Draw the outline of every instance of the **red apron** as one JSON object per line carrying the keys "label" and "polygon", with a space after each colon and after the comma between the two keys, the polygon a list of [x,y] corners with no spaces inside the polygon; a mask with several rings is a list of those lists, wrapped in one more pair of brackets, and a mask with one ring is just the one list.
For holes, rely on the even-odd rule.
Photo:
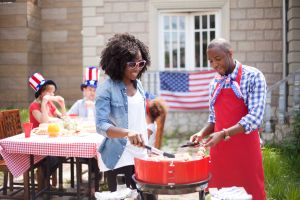
{"label": "red apron", "polygon": [[[209,182],[209,187],[214,187],[218,188],[236,186],[244,187],[246,189],[247,193],[252,195],[254,200],[265,200],[266,198],[264,187],[264,177],[262,163],[262,156],[260,148],[260,141],[258,131],[256,130],[249,134],[241,133],[236,134],[226,141],[223,140],[213,147],[212,146],[210,152],[211,158],[210,171],[212,175],[212,178]],[[217,98],[214,106],[216,121],[214,129],[215,132],[220,131],[224,128],[228,128],[238,123],[243,116],[247,115],[248,111],[243,99],[238,99],[231,88],[223,88]],[[242,72],[242,67],[240,64],[236,80],[239,86]]]}

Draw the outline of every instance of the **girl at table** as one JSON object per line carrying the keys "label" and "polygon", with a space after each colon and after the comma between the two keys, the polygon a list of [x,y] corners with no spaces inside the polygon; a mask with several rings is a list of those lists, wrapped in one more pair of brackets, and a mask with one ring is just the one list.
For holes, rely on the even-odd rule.
{"label": "girl at table", "polygon": [[[30,122],[33,123],[33,128],[38,127],[40,123],[45,123],[52,122],[56,121],[64,115],[66,110],[65,105],[64,98],[60,96],[55,96],[54,94],[57,88],[55,82],[51,80],[45,80],[43,76],[39,73],[34,73],[29,79],[29,85],[34,89],[35,93],[35,100],[30,104],[29,109],[29,114]],[[52,186],[56,186],[57,178],[55,169],[56,170],[60,162],[58,157],[48,156],[40,162],[41,166],[38,170],[38,176],[39,188],[43,188],[46,174],[47,164],[47,158],[50,162],[51,166],[49,166],[52,173]],[[55,102],[61,107],[61,112],[57,109],[53,102]]]}
{"label": "girl at table", "polygon": [[132,35],[128,34],[117,34],[110,38],[101,55],[100,65],[108,77],[102,84],[98,85],[96,92],[96,128],[98,133],[102,134],[105,138],[99,149],[100,155],[99,163],[101,171],[106,171],[108,188],[111,192],[116,191],[117,186],[116,177],[119,174],[124,174],[127,187],[136,188],[135,182],[131,179],[134,172],[134,157],[144,158],[147,154],[146,150],[137,146],[141,147],[148,143],[145,104],[145,95],[140,79],[142,75],[150,64],[150,58],[148,48],[139,40]]}
{"label": "girl at table", "polygon": [[[43,76],[39,73],[34,73],[29,79],[29,85],[34,89],[35,93],[35,100],[30,104],[29,111],[30,122],[33,123],[33,128],[38,127],[40,123],[46,123],[54,121],[57,121],[57,119],[62,117],[65,113],[66,112],[64,98],[60,96],[55,96],[54,94],[57,88],[57,87],[54,81],[50,80],[45,80]],[[53,102],[55,102],[60,106],[61,110],[60,112],[56,107]]]}

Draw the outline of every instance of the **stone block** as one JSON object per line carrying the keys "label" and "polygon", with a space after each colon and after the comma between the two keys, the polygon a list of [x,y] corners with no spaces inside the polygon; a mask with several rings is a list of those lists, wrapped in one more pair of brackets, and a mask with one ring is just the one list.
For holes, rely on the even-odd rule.
{"label": "stone block", "polygon": [[281,7],[282,9],[282,0],[273,0],[273,7]]}
{"label": "stone block", "polygon": [[104,25],[104,21],[103,17],[99,16],[97,17],[84,17],[83,20],[83,27],[87,27],[92,26],[90,27],[98,26],[102,26]]}
{"label": "stone block", "polygon": [[281,61],[280,63],[275,63],[273,64],[273,68],[275,73],[282,73],[283,69],[283,65]]}
{"label": "stone block", "polygon": [[124,2],[114,2],[112,5],[112,11],[113,13],[124,12],[128,12],[129,10],[129,4]]}
{"label": "stone block", "polygon": [[281,30],[265,30],[264,35],[265,40],[281,40],[282,38],[282,34]]}
{"label": "stone block", "polygon": [[247,39],[246,38],[246,32],[244,31],[231,31],[231,35],[232,41],[239,41]]}
{"label": "stone block", "polygon": [[[131,31],[129,27],[129,24],[127,23],[116,23],[112,24],[112,32],[115,33],[119,33],[120,31],[125,32],[130,32],[128,31],[132,32]],[[110,36],[111,38],[111,33],[109,34]]]}
{"label": "stone block", "polygon": [[273,49],[272,45],[272,41],[256,41],[255,44],[255,49],[258,51],[271,51]]}
{"label": "stone block", "polygon": [[103,36],[99,35],[95,37],[84,37],[83,40],[83,47],[95,47],[101,45],[105,44],[104,43],[104,41]]}
{"label": "stone block", "polygon": [[264,34],[262,33],[265,33],[261,30],[254,30],[252,31],[250,30],[246,32],[246,40],[252,40],[256,41],[260,40],[264,40]]}
{"label": "stone block", "polygon": [[260,52],[247,52],[246,54],[246,58],[248,61],[257,62],[262,62],[264,59],[263,54]]}
{"label": "stone block", "polygon": [[273,41],[273,50],[276,51],[282,51],[283,47],[282,46],[282,41]]}
{"label": "stone block", "polygon": [[296,18],[300,17],[300,7],[292,7],[294,8],[290,8],[288,11],[287,15],[287,19]]}
{"label": "stone block", "polygon": [[251,41],[244,41],[246,42],[242,41],[239,41],[238,44],[238,50],[241,51],[254,51],[255,49],[255,43]]}
{"label": "stone block", "polygon": [[7,64],[11,65],[16,64],[27,64],[27,53],[25,52],[23,53],[0,53],[0,64]]}
{"label": "stone block", "polygon": [[272,21],[273,29],[282,29],[282,19],[275,19],[273,20]]}
{"label": "stone block", "polygon": [[24,27],[19,27],[21,28],[15,27],[11,27],[13,28],[0,28],[0,36],[1,40],[8,39],[8,40],[11,39],[17,39],[15,40],[23,39],[27,39],[26,30],[26,28]]}
{"label": "stone block", "polygon": [[255,0],[255,7],[264,8],[272,7],[272,0]]}
{"label": "stone block", "polygon": [[86,1],[82,1],[82,6],[85,7],[92,7],[103,6],[104,4],[103,0],[90,0]]}
{"label": "stone block", "polygon": [[27,44],[26,40],[0,40],[0,52],[5,53],[19,53],[23,52],[26,53],[27,51]]}
{"label": "stone block", "polygon": [[86,55],[83,59],[83,66],[87,67],[88,66],[98,66],[100,62],[100,60],[99,56],[87,57]]}
{"label": "stone block", "polygon": [[288,54],[288,63],[294,63],[295,62],[300,63],[300,52],[291,52],[289,53]]}
{"label": "stone block", "polygon": [[289,27],[288,25],[289,29],[299,29],[300,27],[300,18],[291,18],[293,19],[289,20],[288,24],[289,22]]}
{"label": "stone block", "polygon": [[300,7],[300,1],[298,0],[289,0],[289,8],[296,7]]}
{"label": "stone block", "polygon": [[84,47],[83,50],[83,56],[97,56],[97,54],[96,47]]}
{"label": "stone block", "polygon": [[29,28],[27,30],[27,37],[28,41],[32,41],[41,42],[41,33],[39,29],[35,29]]}
{"label": "stone block", "polygon": [[272,20],[260,19],[256,20],[255,21],[255,29],[261,30],[272,29]]}
{"label": "stone block", "polygon": [[[131,22],[142,21],[144,20],[140,20],[137,15],[139,13],[129,12],[127,13],[120,13],[122,14],[118,16],[120,21],[123,22]],[[105,13],[105,22],[108,17],[107,13],[106,15]]]}
{"label": "stone block", "polygon": [[88,36],[96,36],[96,27],[83,27],[83,29],[81,33],[83,36],[83,37]]}
{"label": "stone block", "polygon": [[276,52],[265,52],[264,55],[264,61],[280,62],[282,62],[282,52],[280,51]]}
{"label": "stone block", "polygon": [[247,19],[259,19],[263,18],[263,9],[247,9]]}
{"label": "stone block", "polygon": [[254,29],[254,21],[252,20],[239,20],[238,23],[237,29],[240,30],[250,30]]}
{"label": "stone block", "polygon": [[42,41],[45,42],[66,42],[67,40],[68,35],[68,31],[42,31]]}
{"label": "stone block", "polygon": [[[0,64],[0,75],[1,79],[7,77],[13,76],[16,77],[24,77],[25,74],[27,74],[27,65],[23,65],[13,64],[15,65]],[[4,83],[3,86],[6,86]]]}
{"label": "stone block", "polygon": [[57,20],[62,20],[67,18],[67,9],[65,8],[43,8],[41,11],[41,15],[42,19]]}
{"label": "stone block", "polygon": [[38,18],[36,18],[32,16],[27,16],[27,20],[28,18],[27,23],[28,23],[27,27],[31,28],[38,29],[40,28],[41,20]]}
{"label": "stone block", "polygon": [[268,62],[260,62],[256,64],[257,66],[262,72],[262,73],[266,74],[264,73],[272,73],[274,72],[273,69],[272,63]]}
{"label": "stone block", "polygon": [[230,23],[230,29],[233,30],[238,30],[238,20],[231,20]]}
{"label": "stone block", "polygon": [[235,54],[234,52],[234,57],[238,60],[243,63],[245,60],[246,62],[246,53],[244,52],[236,52]]}
{"label": "stone block", "polygon": [[142,23],[142,22],[140,23],[132,23],[128,24],[130,32],[138,32],[136,33],[141,32],[146,32],[147,30],[146,23]]}
{"label": "stone block", "polygon": [[254,0],[239,0],[238,3],[238,7],[241,8],[253,8],[254,6]]}
{"label": "stone block", "polygon": [[281,8],[267,8],[269,9],[264,9],[264,18],[274,19],[275,18],[280,18],[282,17],[281,12]]}
{"label": "stone block", "polygon": [[146,7],[147,3],[146,2],[148,1],[140,1],[136,2],[137,1],[133,2],[129,2],[128,11],[131,12],[142,12],[146,11]]}
{"label": "stone block", "polygon": [[296,40],[300,40],[300,30],[292,30],[288,32],[287,39],[289,41]]}
{"label": "stone block", "polygon": [[3,28],[18,27],[26,27],[27,25],[27,19],[26,15],[1,15],[0,22],[0,28],[3,27]]}
{"label": "stone block", "polygon": [[246,17],[246,10],[244,9],[231,9],[230,12],[230,18],[233,19],[239,19],[237,20],[241,19],[245,19]]}
{"label": "stone block", "polygon": [[126,20],[123,18],[123,14],[121,18],[120,16],[120,13],[105,13],[104,16],[105,23],[111,23],[123,21]]}
{"label": "stone block", "polygon": [[294,40],[296,41],[290,41],[288,47],[289,45],[289,51],[300,51],[300,41]]}
{"label": "stone block", "polygon": [[94,7],[83,7],[82,11],[82,15],[83,17],[90,16],[96,16],[96,8]]}
{"label": "stone block", "polygon": [[136,13],[136,17],[137,15],[136,19],[137,21],[148,22],[149,20],[149,16],[147,12],[144,12],[140,13]]}
{"label": "stone block", "polygon": [[17,3],[7,4],[1,4],[0,9],[0,16],[3,15],[17,15],[21,14],[22,15],[26,15],[27,13],[27,6],[26,2],[22,3],[15,2]]}

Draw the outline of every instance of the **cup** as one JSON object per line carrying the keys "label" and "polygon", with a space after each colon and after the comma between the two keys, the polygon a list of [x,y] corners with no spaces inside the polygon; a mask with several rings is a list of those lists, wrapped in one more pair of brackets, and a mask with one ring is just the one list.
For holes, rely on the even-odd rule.
{"label": "cup", "polygon": [[25,138],[29,138],[30,136],[31,131],[32,129],[33,123],[27,122],[26,122],[21,125],[23,125],[23,129],[25,134]]}

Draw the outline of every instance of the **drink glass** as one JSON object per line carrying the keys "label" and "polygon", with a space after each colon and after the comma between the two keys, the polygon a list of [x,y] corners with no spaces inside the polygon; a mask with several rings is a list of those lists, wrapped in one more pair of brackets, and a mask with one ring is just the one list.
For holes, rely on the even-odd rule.
{"label": "drink glass", "polygon": [[23,125],[23,129],[25,134],[25,138],[29,138],[30,137],[30,133],[32,129],[33,123],[27,122],[26,122],[21,125]]}

